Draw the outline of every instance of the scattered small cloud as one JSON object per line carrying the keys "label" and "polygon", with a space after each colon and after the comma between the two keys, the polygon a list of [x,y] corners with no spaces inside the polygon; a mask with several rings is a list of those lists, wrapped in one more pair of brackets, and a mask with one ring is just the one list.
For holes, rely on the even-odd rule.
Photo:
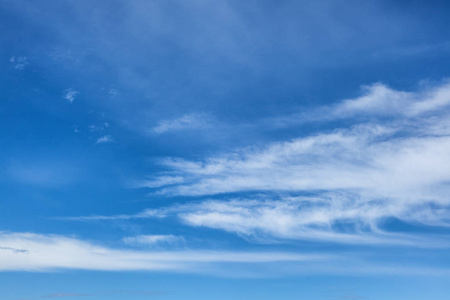
{"label": "scattered small cloud", "polygon": [[89,131],[91,132],[95,132],[102,131],[106,129],[110,126],[108,122],[104,122],[98,125],[93,125],[95,124],[89,125]]}
{"label": "scattered small cloud", "polygon": [[96,144],[102,144],[113,143],[114,141],[113,137],[110,135],[105,135],[97,139]]}
{"label": "scattered small cloud", "polygon": [[23,56],[22,57],[18,57],[14,56],[9,59],[9,60],[11,64],[15,69],[19,70],[23,70],[28,64],[28,58]]}
{"label": "scattered small cloud", "polygon": [[324,122],[338,120],[352,119],[353,123],[370,119],[374,120],[381,119],[385,122],[398,120],[409,121],[428,117],[432,114],[438,114],[446,110],[450,107],[450,80],[445,80],[441,84],[433,85],[428,85],[424,84],[418,91],[402,91],[393,89],[382,83],[377,83],[361,87],[362,92],[362,96],[352,99],[346,99],[333,105],[320,107],[306,111],[289,115],[273,117],[262,120],[259,125],[268,128],[287,128],[313,122]]}
{"label": "scattered small cloud", "polygon": [[73,103],[73,102],[76,98],[79,93],[79,92],[73,89],[74,88],[70,88],[65,90],[64,90],[63,94],[63,98],[65,99],[71,103]]}

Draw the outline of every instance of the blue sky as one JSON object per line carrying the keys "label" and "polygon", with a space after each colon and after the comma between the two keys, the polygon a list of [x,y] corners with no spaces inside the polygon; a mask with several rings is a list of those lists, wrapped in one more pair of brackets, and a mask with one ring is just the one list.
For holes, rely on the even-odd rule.
{"label": "blue sky", "polygon": [[0,1],[0,187],[0,297],[7,300],[61,299],[388,299],[448,299],[450,267],[450,78],[449,4],[444,1],[139,1],[23,1]]}

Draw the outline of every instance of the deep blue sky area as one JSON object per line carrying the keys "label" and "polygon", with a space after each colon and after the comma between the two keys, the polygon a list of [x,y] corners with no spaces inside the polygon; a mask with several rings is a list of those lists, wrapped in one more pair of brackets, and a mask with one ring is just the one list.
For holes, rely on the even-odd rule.
{"label": "deep blue sky area", "polygon": [[450,293],[450,36],[449,1],[200,1],[0,0],[0,249],[0,298],[5,300],[70,299],[290,299],[447,300]]}

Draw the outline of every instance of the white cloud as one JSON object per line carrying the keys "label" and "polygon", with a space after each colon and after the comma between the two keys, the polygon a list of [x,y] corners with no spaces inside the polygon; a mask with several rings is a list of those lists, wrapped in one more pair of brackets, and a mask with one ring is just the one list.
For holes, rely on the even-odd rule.
{"label": "white cloud", "polygon": [[76,98],[79,93],[79,92],[71,88],[64,90],[63,97],[65,99],[71,103],[73,103],[73,102]]}
{"label": "white cloud", "polygon": [[361,97],[344,101],[335,107],[333,113],[334,116],[352,116],[359,113],[372,115],[393,116],[401,116],[412,117],[436,111],[442,108],[448,108],[450,105],[450,82],[447,81],[440,85],[429,88],[416,92],[407,92],[394,90],[382,84],[377,84],[363,88],[366,94]]}
{"label": "white cloud", "polygon": [[176,244],[185,240],[181,237],[172,235],[138,235],[136,236],[131,236],[123,238],[122,241],[127,244],[144,245],[159,245]]}
{"label": "white cloud", "polygon": [[23,70],[28,64],[28,58],[26,57],[20,57],[12,56],[9,61],[13,66],[15,69],[19,70]]}
{"label": "white cloud", "polygon": [[210,264],[292,262],[319,261],[329,258],[330,256],[302,254],[269,252],[259,252],[201,251],[141,251],[125,249],[113,249],[100,246],[77,239],[56,235],[44,235],[29,233],[9,233],[1,232],[0,237],[0,244],[16,249],[25,249],[29,252],[0,251],[0,271],[48,271],[60,269],[105,270],[113,271],[128,270],[168,271],[199,272],[202,266]]}
{"label": "white cloud", "polygon": [[[332,106],[335,117],[351,116],[357,113],[374,116],[368,122],[360,121],[348,127],[344,127],[286,141],[271,143],[263,146],[240,149],[220,156],[210,157],[200,161],[190,161],[169,157],[160,162],[168,169],[149,180],[141,182],[139,186],[156,189],[154,193],[171,196],[201,196],[243,192],[270,194],[265,196],[251,196],[238,199],[229,196],[223,201],[213,200],[144,211],[134,215],[75,217],[71,220],[105,220],[143,218],[163,218],[174,214],[187,225],[213,228],[236,233],[247,238],[268,240],[273,239],[295,239],[350,243],[395,244],[418,246],[425,243],[434,247],[447,246],[436,239],[390,232],[382,225],[385,220],[393,218],[413,225],[450,227],[450,184],[450,169],[448,165],[450,158],[450,112],[446,105],[450,97],[448,83],[416,93],[395,91],[381,85],[375,85],[362,97]],[[298,196],[307,194],[315,196]]]}
{"label": "white cloud", "polygon": [[186,225],[197,227],[207,227],[235,233],[242,237],[258,242],[271,242],[283,240],[305,240],[338,243],[406,246],[435,248],[450,247],[450,243],[443,241],[441,236],[417,235],[412,233],[390,232],[384,228],[384,221],[389,218],[396,218],[404,222],[417,223],[433,226],[450,226],[450,207],[437,207],[432,202],[411,204],[406,202],[399,202],[394,199],[375,199],[362,196],[356,193],[331,192],[308,196],[266,196],[258,195],[250,199],[210,200],[166,207],[157,209],[149,209],[133,215],[99,216],[91,216],[67,218],[59,218],[64,220],[81,221],[104,220],[124,220],[148,218],[163,218],[171,216],[175,216]]}
{"label": "white cloud", "polygon": [[170,120],[164,120],[159,122],[158,125],[153,128],[152,131],[157,134],[161,134],[170,131],[174,131],[190,129],[199,129],[208,127],[211,121],[209,117],[203,114],[187,114],[183,116],[176,119]]}
{"label": "white cloud", "polygon": [[400,91],[390,88],[382,83],[378,83],[368,86],[362,87],[362,96],[352,99],[347,99],[330,106],[325,106],[285,116],[281,116],[265,119],[261,122],[260,126],[275,128],[286,128],[291,126],[295,126],[311,122],[324,122],[336,120],[348,119],[361,121],[371,118],[383,118],[386,120],[416,120],[434,114],[440,114],[442,109],[447,111],[450,107],[450,81],[448,80],[438,85],[430,86],[424,84],[420,90],[415,92],[407,91]]}
{"label": "white cloud", "polygon": [[[424,267],[420,262],[411,262],[407,264],[380,264],[377,260],[376,250],[373,254],[366,253],[342,252],[330,254],[305,252],[301,253],[287,252],[249,251],[215,251],[207,250],[157,251],[147,251],[128,249],[117,249],[101,246],[71,237],[56,235],[46,235],[30,233],[12,233],[0,232],[0,244],[15,249],[26,249],[27,252],[15,252],[8,250],[0,250],[0,272],[15,271],[47,272],[67,269],[76,270],[121,271],[154,271],[211,274],[217,276],[226,276],[241,277],[282,276],[288,274],[312,274],[316,273],[327,274],[389,274],[418,275],[449,276],[450,270],[444,265]],[[383,253],[385,260],[387,254]]]}
{"label": "white cloud", "polygon": [[[450,158],[450,154],[447,150],[450,145],[450,136],[440,134],[434,130],[431,135],[407,136],[409,128],[399,128],[395,126],[382,126],[374,124],[369,124],[303,138],[295,139],[291,141],[271,144],[263,148],[245,149],[221,157],[211,158],[201,162],[195,162],[178,159],[167,159],[162,163],[173,170],[176,174],[184,178],[184,182],[160,189],[160,193],[170,195],[209,195],[223,193],[246,191],[299,191],[349,189],[361,189],[381,197],[391,196],[419,198],[426,194],[437,200],[436,193],[428,194],[433,190],[446,189],[446,185],[441,184],[450,180],[450,169],[446,168],[446,163]],[[421,128],[422,135],[427,128]],[[426,179],[422,174],[427,174]]]}
{"label": "white cloud", "polygon": [[[450,85],[445,84],[423,93],[414,94],[392,91],[383,86],[377,85],[371,89],[369,95],[353,100],[347,100],[334,108],[336,114],[363,111],[367,113],[384,110],[399,115],[397,119],[386,121],[374,121],[356,124],[348,128],[341,128],[284,142],[279,142],[260,147],[238,149],[232,153],[210,158],[200,161],[189,161],[173,158],[163,159],[162,164],[173,170],[173,176],[182,177],[183,181],[160,190],[161,194],[176,195],[203,195],[244,191],[278,190],[291,191],[348,189],[361,189],[381,197],[387,196],[420,198],[426,195],[437,201],[438,196],[434,191],[446,188],[445,182],[450,181],[450,169],[445,167],[450,158],[449,148],[450,144],[450,114],[445,105],[450,102]],[[436,116],[416,116],[431,111],[436,111]],[[170,172],[165,172],[160,178],[165,179]],[[404,117],[404,112],[413,118]],[[387,103],[394,103],[389,108]],[[397,108],[404,106],[403,111]]]}
{"label": "white cloud", "polygon": [[[417,220],[411,213],[419,209],[430,216],[437,217],[430,207],[422,207],[403,205],[380,200],[356,199],[351,195],[329,194],[316,197],[282,197],[278,200],[268,199],[218,201],[216,200],[203,202],[195,205],[188,205],[177,212],[180,219],[189,225],[214,228],[236,233],[242,236],[256,240],[267,241],[275,239],[295,239],[345,243],[391,245],[398,245],[420,247],[449,247],[450,243],[444,242],[438,237],[389,232],[383,229],[383,220],[390,217],[395,217],[404,221]],[[442,213],[448,214],[450,210],[445,208]]]}
{"label": "white cloud", "polygon": [[96,144],[100,144],[113,143],[114,141],[114,140],[111,135],[105,135],[97,139]]}
{"label": "white cloud", "polygon": [[[287,141],[271,143],[262,147],[238,149],[230,153],[197,161],[190,161],[174,158],[166,158],[161,163],[169,169],[153,179],[153,188],[160,186],[156,193],[163,195],[201,196],[241,192],[266,192],[284,194],[314,193],[316,198],[297,198],[294,202],[283,196],[278,199],[245,199],[223,203],[217,201],[140,213],[140,217],[164,216],[168,212],[176,213],[187,224],[221,229],[248,236],[261,234],[277,238],[314,239],[348,242],[384,242],[395,243],[397,237],[381,230],[379,223],[388,218],[396,218],[409,223],[418,223],[430,226],[450,226],[449,210],[450,206],[450,169],[448,165],[450,158],[450,83],[446,83],[416,92],[396,91],[380,84],[367,88],[365,95],[323,109],[331,112],[322,118],[353,118],[358,122],[348,127],[338,128]],[[403,236],[400,243],[411,243],[415,238]],[[355,116],[371,116],[369,123]],[[161,184],[172,178],[177,178],[168,185]],[[342,228],[342,224],[349,224],[350,231]]]}

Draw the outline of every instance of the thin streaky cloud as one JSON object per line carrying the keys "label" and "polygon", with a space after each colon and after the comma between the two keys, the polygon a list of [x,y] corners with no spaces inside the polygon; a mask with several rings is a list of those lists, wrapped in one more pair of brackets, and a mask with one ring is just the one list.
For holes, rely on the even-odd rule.
{"label": "thin streaky cloud", "polygon": [[114,249],[100,246],[78,239],[56,235],[45,235],[29,233],[1,233],[0,242],[9,244],[16,248],[28,248],[29,252],[25,259],[14,253],[0,250],[0,271],[48,271],[62,269],[117,271],[134,270],[161,271],[187,271],[205,264],[252,263],[287,262],[292,261],[303,262],[330,259],[331,255],[311,254],[303,254],[283,252],[255,252],[188,250],[184,251],[140,251],[129,249]]}
{"label": "thin streaky cloud", "polygon": [[169,235],[139,235],[135,236],[131,236],[125,237],[121,240],[126,244],[137,245],[167,245],[176,244],[184,241],[184,238],[179,236]]}
{"label": "thin streaky cloud", "polygon": [[259,126],[277,129],[303,125],[312,122],[324,122],[345,119],[353,119],[357,122],[372,117],[379,117],[391,120],[399,119],[403,120],[412,119],[425,116],[430,113],[436,112],[440,113],[440,109],[448,109],[450,105],[450,80],[443,80],[442,83],[433,85],[425,85],[416,91],[402,91],[393,89],[382,83],[377,83],[361,87],[362,96],[352,99],[347,99],[331,105],[313,108],[305,111],[288,115],[271,117],[260,121]]}
{"label": "thin streaky cloud", "polygon": [[194,113],[196,114],[187,114],[175,119],[165,120],[160,121],[156,126],[152,128],[152,132],[157,134],[161,134],[172,131],[176,131],[192,129],[199,129],[208,128],[211,123],[211,117],[204,114],[200,114]]}
{"label": "thin streaky cloud", "polygon": [[148,179],[136,181],[130,184],[131,187],[136,188],[157,188],[165,186],[183,183],[184,179],[183,177],[179,176],[160,176],[154,179]]}
{"label": "thin streaky cloud", "polygon": [[[378,196],[417,197],[432,190],[447,189],[439,183],[450,181],[450,174],[444,163],[449,160],[448,145],[450,141],[449,119],[450,113],[446,108],[450,98],[450,85],[444,85],[424,93],[412,95],[406,92],[409,105],[405,106],[406,116],[416,116],[409,120],[405,120],[402,115],[398,119],[387,122],[375,121],[358,123],[346,128],[338,128],[303,137],[295,138],[289,141],[276,142],[260,147],[237,149],[231,154],[206,158],[200,161],[192,161],[176,158],[165,158],[160,163],[168,169],[160,178],[167,178],[172,170],[173,176],[182,177],[184,181],[170,186],[161,188],[158,193],[165,195],[188,195],[195,196],[244,191],[273,190],[298,191],[309,190],[360,189]],[[346,100],[334,110],[341,114],[363,110],[373,114],[373,106],[380,101],[386,102],[384,96],[393,92],[378,86],[365,96],[354,100]],[[439,111],[440,115],[432,118],[426,116],[416,117],[422,113],[428,113],[430,109]],[[398,114],[403,114],[395,109],[396,105],[392,108],[384,108]],[[439,196],[434,192],[426,197],[435,199]],[[398,97],[402,98],[403,92],[398,92]],[[429,174],[428,178],[423,178],[423,173]],[[412,186],[415,191],[410,193]]]}
{"label": "thin streaky cloud", "polygon": [[[408,265],[402,264],[381,264],[360,255],[342,252],[338,254],[311,253],[263,251],[190,250],[176,251],[139,251],[131,249],[115,249],[97,245],[78,239],[57,235],[47,235],[28,233],[10,233],[1,233],[0,242],[7,242],[15,247],[26,247],[31,250],[26,259],[10,252],[0,252],[0,272],[16,271],[31,272],[48,272],[62,270],[120,271],[151,271],[208,274],[216,276],[230,276],[238,278],[244,276],[280,276],[284,274],[303,274],[307,275],[316,274],[386,274],[415,276],[420,275],[446,276],[450,275],[450,269],[441,266],[435,268],[412,263]],[[257,268],[258,272],[252,274],[251,266],[266,266],[266,274],[261,274],[261,269]],[[57,293],[50,295],[63,297],[71,293]],[[243,272],[242,267],[244,263],[248,272]]]}
{"label": "thin streaky cloud", "polygon": [[301,240],[306,241],[318,241],[332,243],[390,246],[399,246],[421,248],[449,248],[450,244],[438,236],[396,232],[391,232],[383,227],[384,221],[390,218],[395,218],[407,223],[416,223],[431,226],[449,226],[448,215],[450,208],[442,208],[438,210],[432,205],[425,205],[413,206],[389,200],[375,200],[368,198],[361,198],[354,194],[341,193],[318,194],[314,197],[279,196],[279,198],[258,196],[250,199],[210,200],[166,207],[158,209],[149,209],[133,215],[99,216],[92,216],[65,218],[60,219],[74,221],[104,221],[127,220],[147,218],[164,218],[172,216],[176,216],[180,222],[186,225],[196,227],[205,227],[230,232],[255,242],[269,243],[273,241]]}

